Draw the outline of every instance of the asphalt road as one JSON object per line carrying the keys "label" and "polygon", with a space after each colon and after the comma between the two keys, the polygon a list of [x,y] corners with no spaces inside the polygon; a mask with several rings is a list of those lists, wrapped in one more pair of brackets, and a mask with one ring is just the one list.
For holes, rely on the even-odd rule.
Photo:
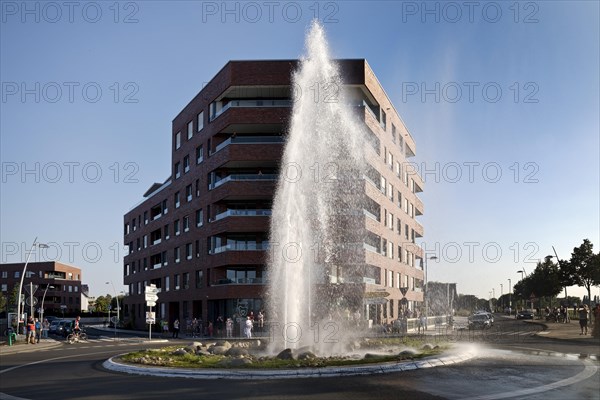
{"label": "asphalt road", "polygon": [[105,370],[101,365],[109,356],[147,347],[131,337],[117,342],[93,333],[89,342],[63,346],[43,351],[2,356],[0,363],[0,398],[45,400],[58,399],[194,399],[386,399],[500,399],[504,398],[558,400],[581,399],[600,399],[599,347],[592,345],[584,345],[532,336],[539,326],[511,319],[499,319],[493,328],[484,334],[452,333],[451,339],[477,353],[477,357],[467,362],[450,366],[378,375],[309,379],[267,380],[204,380],[126,375]]}

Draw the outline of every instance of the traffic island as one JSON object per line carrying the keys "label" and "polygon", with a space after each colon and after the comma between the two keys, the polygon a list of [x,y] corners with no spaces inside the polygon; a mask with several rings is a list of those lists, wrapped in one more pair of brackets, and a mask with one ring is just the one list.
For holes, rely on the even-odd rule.
{"label": "traffic island", "polygon": [[365,340],[361,341],[359,348],[354,342],[354,349],[343,355],[317,356],[310,348],[284,349],[276,354],[268,354],[264,345],[260,343],[219,341],[206,343],[194,342],[184,347],[170,346],[159,349],[150,349],[124,354],[106,361],[103,366],[110,370],[134,374],[195,378],[204,379],[224,378],[233,379],[253,377],[263,379],[298,377],[319,377],[349,375],[358,375],[393,372],[453,364],[472,358],[472,353],[452,353],[449,343],[432,344],[421,342],[418,347],[409,347],[401,343],[393,344],[391,340]]}

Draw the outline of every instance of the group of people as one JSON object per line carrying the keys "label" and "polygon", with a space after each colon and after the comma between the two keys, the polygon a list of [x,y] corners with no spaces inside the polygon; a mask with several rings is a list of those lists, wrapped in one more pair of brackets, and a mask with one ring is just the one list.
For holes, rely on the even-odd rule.
{"label": "group of people", "polygon": [[[201,318],[195,318],[184,321],[187,334],[195,338],[204,336],[211,337],[215,336],[215,327],[217,336],[223,336],[223,329],[227,338],[232,338],[234,331],[234,318],[230,317],[226,319],[219,315],[215,324],[211,321],[205,324]],[[244,337],[251,338],[255,325],[262,331],[264,328],[265,316],[261,309],[256,316],[252,310],[241,323],[240,329]],[[160,321],[160,325],[163,337],[169,336],[170,327],[172,329],[171,338],[179,338],[179,334],[182,329],[180,320],[176,318],[171,325],[164,319]]]}
{"label": "group of people", "polygon": [[50,324],[47,319],[41,321],[37,318],[29,317],[27,323],[24,328],[25,329],[26,339],[27,343],[34,344],[39,343],[41,338],[48,338],[48,333]]}

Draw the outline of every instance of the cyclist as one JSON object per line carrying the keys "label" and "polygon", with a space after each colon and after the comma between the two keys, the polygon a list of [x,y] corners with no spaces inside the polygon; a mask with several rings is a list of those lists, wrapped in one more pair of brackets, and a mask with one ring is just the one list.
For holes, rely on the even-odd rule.
{"label": "cyclist", "polygon": [[73,323],[73,332],[74,334],[79,335],[81,331],[80,320],[80,316],[77,316]]}

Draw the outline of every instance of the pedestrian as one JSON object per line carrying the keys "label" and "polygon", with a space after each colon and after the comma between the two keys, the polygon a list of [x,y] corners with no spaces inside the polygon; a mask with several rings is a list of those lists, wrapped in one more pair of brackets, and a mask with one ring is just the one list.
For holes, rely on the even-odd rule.
{"label": "pedestrian", "polygon": [[173,338],[178,338],[180,328],[180,324],[179,319],[175,319],[174,323],[173,324]]}
{"label": "pedestrian", "polygon": [[26,339],[27,343],[31,344],[35,344],[35,323],[32,317],[29,317],[26,329],[27,334]]}
{"label": "pedestrian", "polygon": [[579,320],[581,331],[580,335],[587,335],[587,330],[588,330],[587,326],[588,320],[588,309],[587,305],[583,305],[578,309],[579,315]]}
{"label": "pedestrian", "polygon": [[43,319],[45,320],[42,323],[42,337],[44,338],[48,338],[48,336],[49,328],[50,324],[47,319]]}
{"label": "pedestrian", "polygon": [[252,337],[252,333],[253,323],[250,317],[251,316],[248,316],[246,321],[245,324],[244,332],[247,339],[249,339]]}
{"label": "pedestrian", "polygon": [[600,338],[600,303],[599,304],[598,302],[593,310],[594,320],[592,332],[592,336],[595,338]]}
{"label": "pedestrian", "polygon": [[217,335],[222,338],[222,334],[224,326],[224,321],[223,316],[219,315],[216,322],[217,328]]}
{"label": "pedestrian", "polygon": [[226,321],[226,334],[227,338],[232,338],[233,328],[233,322],[232,318],[228,317]]}
{"label": "pedestrian", "polygon": [[209,321],[208,326],[208,336],[212,338],[213,336],[214,329],[212,321]]}
{"label": "pedestrian", "polygon": [[42,324],[37,317],[36,319],[35,317],[35,337],[36,343],[39,343],[41,338],[42,332]]}
{"label": "pedestrian", "polygon": [[163,319],[162,321],[161,319],[162,331],[162,337],[168,337],[169,328],[168,325],[167,321]]}
{"label": "pedestrian", "polygon": [[264,326],[264,315],[262,311],[263,310],[259,310],[258,317],[258,327],[262,330]]}

